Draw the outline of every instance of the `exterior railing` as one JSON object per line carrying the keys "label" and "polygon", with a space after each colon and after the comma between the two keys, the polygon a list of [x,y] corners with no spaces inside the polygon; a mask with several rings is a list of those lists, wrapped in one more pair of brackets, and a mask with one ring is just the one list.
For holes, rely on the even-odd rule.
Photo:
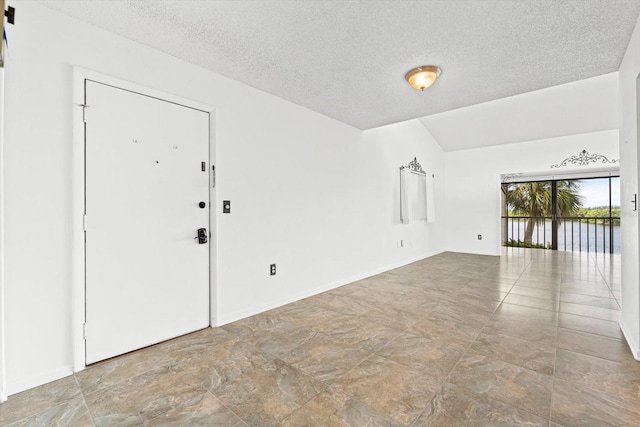
{"label": "exterior railing", "polygon": [[[556,223],[557,231],[557,249],[567,251],[614,253],[620,253],[619,217],[559,217]],[[553,224],[552,217],[503,216],[503,246],[510,246],[530,247],[552,249]],[[527,223],[531,220],[537,221],[533,230],[530,243],[524,243]]]}

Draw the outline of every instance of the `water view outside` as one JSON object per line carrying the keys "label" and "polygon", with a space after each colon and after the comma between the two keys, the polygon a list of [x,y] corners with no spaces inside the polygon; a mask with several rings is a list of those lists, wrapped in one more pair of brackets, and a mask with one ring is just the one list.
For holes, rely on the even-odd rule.
{"label": "water view outside", "polygon": [[[561,223],[558,230],[558,250],[565,251],[575,251],[609,253],[611,242],[608,223],[603,226],[602,221],[598,221],[597,226],[592,222],[589,224],[574,221],[572,225],[571,221]],[[552,225],[549,220],[543,224],[537,224],[534,229],[532,239],[533,245],[542,245],[547,248],[551,248]],[[509,219],[508,228],[508,233],[509,239],[517,240],[522,240],[525,234],[526,220],[522,219]],[[613,253],[620,254],[621,244],[620,226],[615,224],[612,228],[613,234]]]}
{"label": "water view outside", "polygon": [[[559,220],[557,242],[558,250],[620,254],[621,248],[620,221],[620,191],[619,176],[587,179],[557,181],[557,214]],[[552,195],[551,180],[538,182],[503,184],[504,216],[508,211],[508,217],[503,216],[502,226],[503,244],[510,246],[521,246],[551,249],[552,245]],[[527,230],[528,219],[523,217],[539,218],[539,222]],[[549,219],[542,221],[542,216]],[[569,219],[561,217],[573,217]]]}

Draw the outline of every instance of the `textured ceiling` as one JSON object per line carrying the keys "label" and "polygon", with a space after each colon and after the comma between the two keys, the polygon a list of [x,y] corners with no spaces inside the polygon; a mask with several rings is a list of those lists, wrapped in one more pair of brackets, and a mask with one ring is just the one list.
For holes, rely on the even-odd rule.
{"label": "textured ceiling", "polygon": [[[640,0],[533,0],[329,1],[101,0],[40,0],[46,6],[298,104],[361,129],[365,129],[429,115],[617,71],[640,11]],[[415,91],[404,80],[404,74],[412,67],[429,64],[438,65],[443,69],[440,79],[426,92]]]}

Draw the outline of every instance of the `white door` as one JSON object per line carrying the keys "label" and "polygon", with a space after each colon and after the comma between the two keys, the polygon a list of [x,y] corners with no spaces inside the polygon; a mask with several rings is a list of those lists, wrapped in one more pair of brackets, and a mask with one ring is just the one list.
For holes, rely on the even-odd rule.
{"label": "white door", "polygon": [[208,187],[209,113],[88,80],[85,86],[85,107],[86,272],[86,363],[90,364],[209,326],[209,244],[198,239],[198,229],[207,229],[204,237],[209,238],[209,192]]}

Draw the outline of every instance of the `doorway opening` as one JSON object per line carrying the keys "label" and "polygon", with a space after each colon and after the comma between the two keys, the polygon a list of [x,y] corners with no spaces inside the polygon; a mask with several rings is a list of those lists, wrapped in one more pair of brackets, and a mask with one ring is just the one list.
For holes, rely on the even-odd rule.
{"label": "doorway opening", "polygon": [[608,177],[512,182],[502,184],[502,246],[522,247],[577,252],[612,254],[619,254],[621,250],[620,227],[620,176],[606,176]]}

